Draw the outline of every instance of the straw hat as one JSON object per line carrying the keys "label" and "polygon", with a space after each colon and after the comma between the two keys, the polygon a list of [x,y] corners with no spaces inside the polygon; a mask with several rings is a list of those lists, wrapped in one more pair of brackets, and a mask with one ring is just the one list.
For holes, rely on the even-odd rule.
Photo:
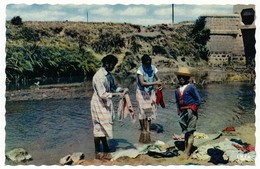
{"label": "straw hat", "polygon": [[188,76],[192,76],[191,72],[190,71],[187,67],[179,67],[177,71],[174,73],[177,75]]}

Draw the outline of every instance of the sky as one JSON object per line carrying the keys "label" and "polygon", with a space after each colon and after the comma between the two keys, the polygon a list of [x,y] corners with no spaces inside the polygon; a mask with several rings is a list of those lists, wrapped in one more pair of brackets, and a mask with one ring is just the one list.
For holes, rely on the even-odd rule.
{"label": "sky", "polygon": [[11,20],[15,16],[20,16],[22,19],[22,21],[66,21],[64,20],[72,21],[95,22],[101,22],[128,23],[142,25],[146,26],[151,25],[164,23],[165,24],[171,24],[172,22],[176,23],[184,21],[195,21],[199,16],[204,15],[210,15],[215,14],[222,15],[228,15],[233,14],[233,5],[201,5],[193,4],[195,5],[185,4],[174,4],[174,18],[172,19],[172,3],[164,4],[132,4],[128,5],[122,4],[117,4],[113,5],[109,4],[104,5],[100,4],[73,4],[18,4],[8,3],[6,6],[6,20]]}

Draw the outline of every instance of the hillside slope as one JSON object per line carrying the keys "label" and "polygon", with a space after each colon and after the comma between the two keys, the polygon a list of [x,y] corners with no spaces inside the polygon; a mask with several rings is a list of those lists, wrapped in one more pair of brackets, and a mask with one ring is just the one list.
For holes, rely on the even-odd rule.
{"label": "hillside slope", "polygon": [[[13,25],[7,21],[8,32],[6,45],[7,55],[7,78],[11,81],[23,78],[46,77],[54,76],[58,77],[62,76],[87,75],[91,76],[96,70],[99,61],[105,54],[112,53],[118,56],[119,62],[116,72],[128,72],[136,68],[137,64],[140,64],[140,57],[145,53],[150,54],[154,59],[154,63],[163,68],[162,69],[176,67],[178,56],[185,60],[185,58],[193,58],[196,51],[193,40],[188,35],[192,28],[192,23],[184,23],[173,25],[168,25],[164,24],[145,27],[143,26],[129,24],[103,23],[69,22],[25,22],[21,25]],[[193,61],[191,66],[195,66]]]}
{"label": "hillside slope", "polygon": [[[119,62],[114,72],[119,79],[125,79],[135,73],[136,69],[141,63],[140,59],[143,54],[148,53],[152,58],[154,63],[158,68],[160,73],[163,77],[165,83],[171,83],[174,79],[174,72],[179,66],[184,65],[189,66],[194,72],[197,82],[203,82],[206,75],[202,70],[213,70],[207,66],[207,62],[198,57],[198,51],[194,39],[190,36],[194,26],[194,22],[186,22],[172,25],[162,24],[150,26],[143,26],[124,23],[98,23],[76,22],[31,22],[27,21],[19,25],[14,25],[9,22],[6,23],[8,30],[6,45],[6,68],[7,82],[22,82],[28,79],[52,77],[50,78],[63,77],[82,76],[90,80],[100,65],[100,59],[105,55],[110,53],[114,54],[119,58]],[[246,74],[243,78],[236,77],[237,80],[248,80],[250,77]],[[236,73],[231,76],[236,76]]]}

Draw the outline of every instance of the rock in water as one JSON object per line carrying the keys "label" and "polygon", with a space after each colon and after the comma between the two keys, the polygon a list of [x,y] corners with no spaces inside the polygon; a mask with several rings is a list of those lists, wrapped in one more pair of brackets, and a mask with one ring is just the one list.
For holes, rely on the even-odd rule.
{"label": "rock in water", "polygon": [[74,163],[78,162],[83,159],[84,159],[84,154],[81,152],[76,152],[72,154],[71,158]]}
{"label": "rock in water", "polygon": [[69,165],[77,163],[81,160],[84,159],[84,154],[81,152],[74,152],[71,156],[70,154],[65,156],[66,157],[61,158],[59,162],[61,165]]}
{"label": "rock in water", "polygon": [[67,155],[59,160],[59,163],[62,165],[71,165],[73,162],[70,154],[68,155]]}

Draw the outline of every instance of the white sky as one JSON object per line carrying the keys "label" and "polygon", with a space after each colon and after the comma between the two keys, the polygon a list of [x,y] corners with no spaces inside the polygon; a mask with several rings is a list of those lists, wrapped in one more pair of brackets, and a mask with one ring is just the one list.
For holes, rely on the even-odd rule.
{"label": "white sky", "polygon": [[[16,16],[20,16],[23,21],[63,21],[68,20],[68,21],[111,22],[119,22],[124,23],[124,22],[141,25],[151,25],[164,23],[168,24],[172,23],[172,3],[157,5],[142,5],[144,4],[128,5],[117,4],[113,5],[88,5],[83,3],[79,5],[69,4],[62,4],[64,5],[57,4],[53,5],[47,4],[13,4],[9,3],[6,7],[6,19],[9,20]],[[183,21],[195,21],[200,15],[211,14],[224,14],[226,15],[233,14],[233,5],[200,5],[178,4],[174,4],[174,24]]]}
{"label": "white sky", "polygon": [[[5,22],[15,16],[20,16],[23,21],[29,20],[36,21],[63,21],[67,20],[72,21],[87,21],[86,15],[87,11],[89,15],[88,22],[125,22],[134,24],[149,25],[161,23],[172,23],[171,12],[171,4],[175,3],[175,22],[194,20],[198,18],[198,16],[206,14],[232,14],[232,5],[239,4],[256,4],[256,16],[259,10],[257,2],[259,0],[218,0],[214,1],[206,0],[34,0],[1,0],[0,7],[0,55],[0,95],[2,100],[0,102],[0,132],[1,136],[0,143],[0,168],[35,168],[35,166],[4,166],[5,159],[4,155],[5,149],[5,86]],[[176,167],[181,168],[209,168],[204,166],[142,166],[142,168],[172,168]],[[256,29],[256,73],[259,74],[259,60],[258,51],[259,45],[258,41],[259,33],[258,29]],[[260,111],[257,103],[256,112],[256,127],[257,132],[256,136],[259,144],[259,115]],[[232,166],[232,168],[259,168],[260,156],[258,153],[256,160],[256,166]],[[259,79],[257,75],[256,80],[256,104],[259,100]],[[89,166],[85,166],[88,168],[120,168],[122,167],[108,166],[101,166],[97,167]],[[58,166],[48,167],[44,166],[40,168],[61,168]],[[256,18],[256,27],[258,28],[259,23],[258,16]],[[259,152],[259,145],[256,143],[257,153]],[[219,168],[219,166],[209,166],[212,168]],[[227,166],[221,166],[222,168],[231,168]],[[134,168],[127,166],[123,166],[127,168]],[[77,166],[77,168],[82,168],[84,167]]]}

